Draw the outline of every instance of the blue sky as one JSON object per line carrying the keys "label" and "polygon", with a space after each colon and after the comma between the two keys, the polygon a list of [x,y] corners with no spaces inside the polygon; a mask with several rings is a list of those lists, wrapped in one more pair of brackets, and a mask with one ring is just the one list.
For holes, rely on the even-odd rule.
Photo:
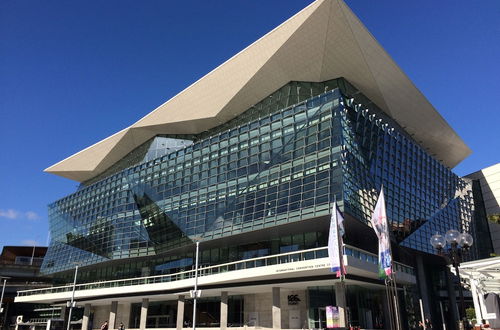
{"label": "blue sky", "polygon": [[[47,205],[76,190],[77,182],[41,172],[47,167],[96,142],[128,126],[288,18],[311,2],[307,0],[269,0],[165,1],[161,0],[133,1],[124,0],[24,1],[4,0],[0,5],[0,245],[46,244],[48,230]],[[457,174],[464,175],[499,162],[500,148],[499,126],[500,122],[500,1],[432,0],[410,1],[382,0],[347,0],[348,4],[382,45],[473,151],[472,155],[454,169]]]}

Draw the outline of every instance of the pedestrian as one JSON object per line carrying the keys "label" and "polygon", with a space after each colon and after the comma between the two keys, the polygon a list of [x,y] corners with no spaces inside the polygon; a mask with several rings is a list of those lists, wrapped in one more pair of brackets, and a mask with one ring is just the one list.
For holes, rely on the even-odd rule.
{"label": "pedestrian", "polygon": [[118,329],[119,330],[125,330],[124,326],[122,322],[120,322]]}
{"label": "pedestrian", "polygon": [[425,321],[425,325],[426,329],[432,329],[432,324],[429,318],[426,318]]}
{"label": "pedestrian", "polygon": [[108,330],[108,321],[106,321],[101,325],[100,330]]}

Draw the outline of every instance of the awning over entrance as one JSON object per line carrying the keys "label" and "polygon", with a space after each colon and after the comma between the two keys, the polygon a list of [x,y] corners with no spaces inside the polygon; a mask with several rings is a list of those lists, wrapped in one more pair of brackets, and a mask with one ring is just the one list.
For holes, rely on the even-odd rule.
{"label": "awning over entrance", "polygon": [[[494,311],[487,310],[485,302],[485,295],[493,293],[499,295],[500,295],[500,257],[492,257],[494,258],[489,258],[462,263],[459,267],[459,269],[462,285],[469,289],[472,294],[476,316],[478,320],[484,319],[490,321],[499,318],[498,311],[494,316]],[[455,273],[453,266],[451,271]]]}
{"label": "awning over entrance", "polygon": [[475,286],[484,293],[495,293],[500,294],[500,256],[468,262],[462,263],[459,268],[459,271],[463,281],[467,286],[471,286],[471,282],[475,282]]}

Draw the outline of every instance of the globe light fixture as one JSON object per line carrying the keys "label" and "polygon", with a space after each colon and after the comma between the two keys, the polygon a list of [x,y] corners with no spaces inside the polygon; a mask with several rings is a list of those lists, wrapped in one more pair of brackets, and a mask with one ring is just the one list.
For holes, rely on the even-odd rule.
{"label": "globe light fixture", "polygon": [[467,249],[473,244],[473,236],[468,233],[462,233],[460,236],[460,240],[459,245],[464,248]]}
{"label": "globe light fixture", "polygon": [[439,250],[443,249],[446,244],[446,240],[443,236],[438,233],[436,233],[436,234],[432,236],[430,240],[430,244],[436,249]]}
{"label": "globe light fixture", "polygon": [[446,232],[445,236],[447,243],[451,245],[458,244],[460,239],[460,235],[461,235],[458,230],[452,229]]}

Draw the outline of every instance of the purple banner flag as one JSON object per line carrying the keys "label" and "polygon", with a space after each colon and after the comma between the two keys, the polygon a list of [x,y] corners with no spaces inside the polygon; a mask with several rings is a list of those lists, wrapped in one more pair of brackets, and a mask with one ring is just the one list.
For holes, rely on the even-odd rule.
{"label": "purple banner flag", "polygon": [[379,275],[381,278],[386,277],[391,275],[392,271],[392,259],[390,245],[390,238],[388,229],[386,211],[384,194],[382,188],[372,216],[371,221],[372,226],[374,230],[377,235],[379,242],[378,246],[379,252],[378,256],[379,258]]}

